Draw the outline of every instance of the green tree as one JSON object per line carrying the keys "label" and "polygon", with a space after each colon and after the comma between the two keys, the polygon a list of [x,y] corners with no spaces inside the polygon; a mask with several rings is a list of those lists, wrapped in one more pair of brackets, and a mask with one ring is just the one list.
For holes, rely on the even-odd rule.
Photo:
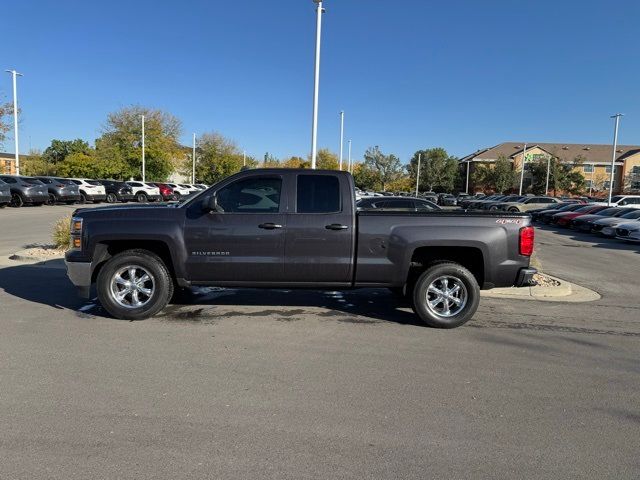
{"label": "green tree", "polygon": [[105,154],[114,155],[117,163],[113,168],[106,168],[107,172],[111,171],[120,178],[140,178],[142,171],[142,137],[141,116],[145,116],[145,152],[146,174],[148,179],[161,181],[166,179],[178,166],[175,162],[185,160],[178,141],[182,130],[181,120],[168,113],[161,110],[138,106],[130,106],[109,114],[102,130],[102,135],[96,142],[96,152],[99,160],[105,158]]}
{"label": "green tree", "polygon": [[516,173],[513,169],[511,161],[504,156],[500,156],[493,166],[483,165],[478,165],[475,170],[472,176],[473,182],[477,185],[481,185],[485,188],[488,188],[500,193],[504,193],[513,188],[516,181]]}
{"label": "green tree", "polygon": [[264,158],[262,166],[264,168],[277,168],[281,167],[280,161],[278,159],[268,152],[266,152],[264,156]]}
{"label": "green tree", "polygon": [[381,190],[381,185],[379,173],[363,163],[355,163],[353,166],[353,174],[355,185],[362,190]]}
{"label": "green tree", "polygon": [[32,150],[26,155],[21,155],[20,159],[21,167],[21,173],[28,176],[51,175],[55,175],[56,171],[55,166],[46,161],[43,157],[40,151]]}
{"label": "green tree", "polygon": [[378,183],[380,184],[382,190],[384,191],[387,185],[402,176],[403,168],[399,158],[392,154],[386,155],[380,150],[378,146],[368,148],[364,155],[364,167],[369,169],[376,174]]}
{"label": "green tree", "polygon": [[61,162],[69,155],[76,153],[90,154],[91,148],[87,142],[81,139],[69,140],[61,140],[53,139],[49,147],[46,148],[42,154],[43,160],[53,165],[55,165]]}
{"label": "green tree", "polygon": [[530,169],[533,178],[532,189],[532,193],[539,194],[545,193],[547,176],[547,170],[549,167],[549,189],[552,190],[554,195],[563,192],[575,194],[579,194],[583,192],[585,187],[585,178],[576,168],[581,166],[585,160],[580,155],[570,162],[564,161],[553,156],[548,163],[548,159],[541,159],[530,164]]}
{"label": "green tree", "polygon": [[94,152],[89,153],[79,152],[68,154],[57,166],[57,174],[62,177],[83,178],[102,178],[109,175],[105,175],[101,172]]}
{"label": "green tree", "polygon": [[420,170],[420,189],[431,191],[438,190],[450,192],[453,189],[459,175],[459,171],[458,158],[449,156],[444,148],[431,148],[417,151],[413,156],[408,166],[409,175],[415,183],[417,172],[418,156],[421,155]]}
{"label": "green tree", "polygon": [[4,142],[6,139],[6,134],[10,131],[12,123],[13,108],[13,104],[9,102],[0,102],[0,147],[3,146]]}
{"label": "green tree", "polygon": [[301,157],[297,156],[293,156],[288,159],[283,161],[281,164],[282,167],[287,168],[310,168],[310,161],[306,160]]}

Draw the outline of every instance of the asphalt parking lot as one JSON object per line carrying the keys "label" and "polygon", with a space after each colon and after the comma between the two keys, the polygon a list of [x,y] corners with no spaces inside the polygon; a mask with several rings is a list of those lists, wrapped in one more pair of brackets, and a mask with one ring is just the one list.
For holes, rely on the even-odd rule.
{"label": "asphalt parking lot", "polygon": [[[419,326],[409,307],[384,290],[345,292],[228,290],[202,289],[154,319],[135,323],[105,318],[98,304],[77,298],[59,261],[43,267],[0,260],[0,455],[0,478],[58,479],[89,478],[503,478],[637,478],[640,473],[640,300],[638,293],[639,247],[576,232],[537,229],[537,252],[545,272],[598,291],[603,298],[586,304],[484,299],[473,322],[449,332]],[[28,244],[46,242],[54,220],[74,209],[60,206],[1,210],[0,258]]]}

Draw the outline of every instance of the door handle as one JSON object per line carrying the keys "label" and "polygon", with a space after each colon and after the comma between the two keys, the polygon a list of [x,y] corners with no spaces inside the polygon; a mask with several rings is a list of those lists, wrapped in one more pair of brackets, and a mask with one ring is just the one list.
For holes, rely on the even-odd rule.
{"label": "door handle", "polygon": [[331,225],[326,225],[325,228],[329,230],[344,230],[348,229],[348,226],[347,225],[335,224],[329,224]]}
{"label": "door handle", "polygon": [[283,228],[283,226],[278,224],[270,223],[264,223],[257,226],[260,227],[258,228],[269,230],[278,229]]}

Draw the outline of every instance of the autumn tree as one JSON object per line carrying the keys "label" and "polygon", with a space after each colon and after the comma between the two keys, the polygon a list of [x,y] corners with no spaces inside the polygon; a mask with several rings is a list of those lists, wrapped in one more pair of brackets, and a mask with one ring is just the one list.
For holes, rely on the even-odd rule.
{"label": "autumn tree", "polygon": [[388,184],[401,177],[403,168],[399,158],[392,154],[386,155],[380,150],[378,146],[368,148],[364,155],[364,164],[362,168],[365,169],[363,173],[373,172],[377,176],[377,181],[380,185],[382,190],[385,191]]}
{"label": "autumn tree", "polygon": [[480,185],[484,188],[492,189],[499,193],[504,193],[510,190],[514,187],[516,180],[516,173],[513,169],[511,161],[504,156],[500,156],[493,165],[478,165],[472,175],[472,179],[475,185]]}

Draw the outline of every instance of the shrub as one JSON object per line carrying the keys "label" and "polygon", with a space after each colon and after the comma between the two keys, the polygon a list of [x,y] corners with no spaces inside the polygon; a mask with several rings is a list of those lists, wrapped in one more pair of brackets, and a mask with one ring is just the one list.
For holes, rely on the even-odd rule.
{"label": "shrub", "polygon": [[71,215],[60,218],[55,224],[53,228],[52,235],[53,244],[60,249],[67,250],[70,246],[70,239]]}

